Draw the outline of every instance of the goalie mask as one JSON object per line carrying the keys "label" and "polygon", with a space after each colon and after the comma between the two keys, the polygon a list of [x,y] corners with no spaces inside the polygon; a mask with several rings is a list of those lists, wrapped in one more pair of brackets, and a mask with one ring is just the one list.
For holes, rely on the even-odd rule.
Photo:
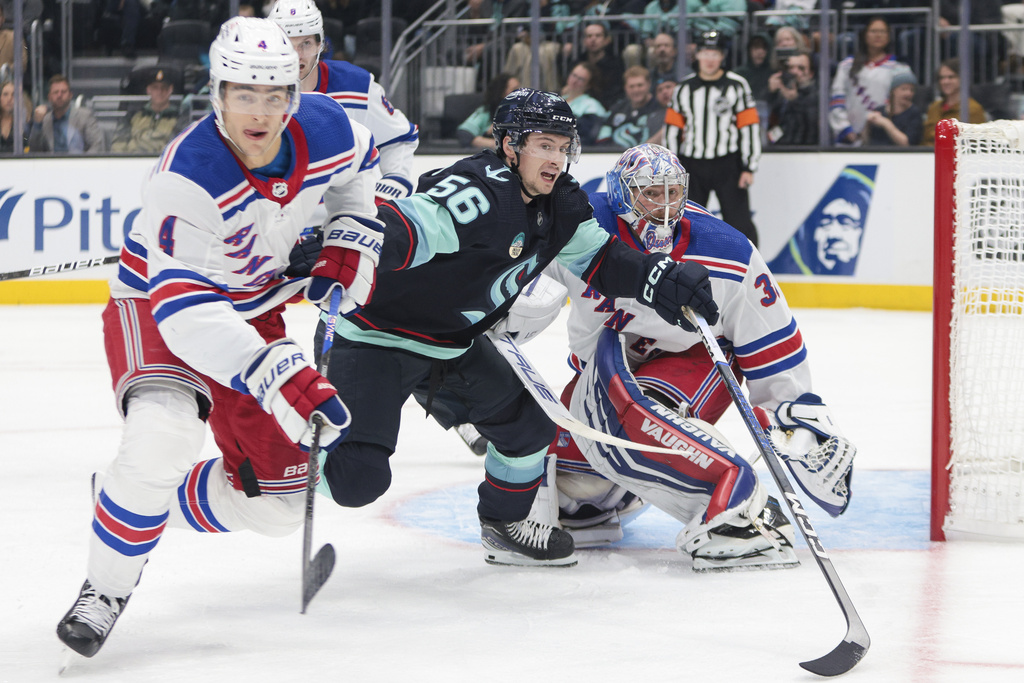
{"label": "goalie mask", "polygon": [[643,143],[624,152],[611,171],[606,174],[608,197],[612,210],[630,225],[634,233],[649,252],[671,252],[686,201],[689,176],[676,156],[664,146]]}
{"label": "goalie mask", "polygon": [[[210,47],[211,100],[219,131],[241,151],[240,141],[232,139],[225,126],[224,111],[260,117],[265,116],[280,117],[280,127],[269,136],[263,150],[268,150],[284,129],[299,105],[299,57],[283,30],[269,19],[234,17],[222,25],[219,34]],[[226,97],[228,83],[253,88],[233,88],[230,97]],[[271,91],[264,86],[280,86]]]}

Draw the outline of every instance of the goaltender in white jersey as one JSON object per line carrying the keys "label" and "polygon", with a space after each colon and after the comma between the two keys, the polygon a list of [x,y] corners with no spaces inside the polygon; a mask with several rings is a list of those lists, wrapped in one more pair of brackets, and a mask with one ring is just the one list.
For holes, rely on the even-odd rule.
{"label": "goaltender in white jersey", "polygon": [[418,145],[418,127],[409,122],[405,115],[391,104],[384,90],[367,70],[342,60],[321,60],[320,56],[325,48],[323,17],[313,0],[277,0],[268,17],[284,30],[299,54],[302,92],[323,92],[343,106],[351,119],[367,126],[373,135],[379,152],[382,176],[375,188],[378,203],[407,196],[412,193],[416,180],[412,168],[413,155]]}
{"label": "goaltender in white jersey", "polygon": [[[732,402],[697,334],[673,325],[631,299],[608,299],[565,273],[557,264],[544,271],[566,286],[572,301],[568,326],[572,363],[581,374],[564,390],[563,399],[575,416],[599,430],[637,442],[679,449],[678,457],[607,446],[561,432],[549,452],[546,482],[534,511],[541,521],[556,520],[582,547],[622,539],[622,524],[651,502],[686,525],[677,538],[677,549],[693,558],[694,570],[796,566],[793,529],[775,500],[767,496],[751,466],[713,426]],[[737,375],[745,379],[755,411],[801,487],[831,515],[839,515],[848,505],[851,467],[856,450],[840,431],[826,406],[811,391],[811,377],[802,335],[771,273],[750,241],[698,205],[686,202],[687,174],[675,156],[663,146],[643,145],[627,150],[607,177],[608,192],[590,194],[596,220],[606,230],[639,251],[668,253],[676,262],[697,261],[710,271],[713,295],[722,315],[711,328],[722,343]],[[508,319],[513,330],[520,319],[529,331],[529,321],[514,307]]]}
{"label": "goaltender in white jersey", "polygon": [[[351,312],[366,303],[372,291],[381,240],[373,198],[379,158],[370,133],[324,95],[299,96],[298,56],[282,29],[269,20],[235,17],[224,24],[210,49],[213,114],[194,124],[169,144],[143,188],[143,209],[123,245],[118,275],[111,283],[111,298],[103,314],[105,343],[117,404],[125,420],[120,448],[96,492],[87,574],[78,599],[58,625],[58,637],[73,651],[90,658],[101,648],[138,582],[143,568],[167,525],[214,533],[247,529],[276,537],[302,526],[313,414],[323,417],[320,445],[330,449],[345,437],[351,418],[334,389],[311,365],[300,346],[286,337],[281,313],[285,303],[303,294],[312,273],[319,275],[320,291],[306,297],[319,302],[341,287],[341,310]],[[332,217],[324,229],[324,257],[311,267],[296,244],[321,200]],[[223,457],[199,462],[206,422],[210,425]]]}

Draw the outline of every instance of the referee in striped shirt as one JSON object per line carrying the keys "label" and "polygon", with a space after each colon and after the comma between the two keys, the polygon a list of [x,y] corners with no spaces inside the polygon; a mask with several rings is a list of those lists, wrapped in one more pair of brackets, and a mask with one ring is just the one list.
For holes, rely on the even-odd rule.
{"label": "referee in striped shirt", "polygon": [[711,191],[715,193],[721,207],[722,219],[741,232],[756,246],[758,242],[756,229],[751,217],[748,191],[761,154],[759,119],[748,82],[741,76],[723,68],[722,64],[725,56],[724,35],[717,31],[708,31],[701,35],[697,53],[698,71],[686,77],[674,91],[670,105],[666,112],[666,146],[676,153],[689,175],[688,199],[705,206]]}

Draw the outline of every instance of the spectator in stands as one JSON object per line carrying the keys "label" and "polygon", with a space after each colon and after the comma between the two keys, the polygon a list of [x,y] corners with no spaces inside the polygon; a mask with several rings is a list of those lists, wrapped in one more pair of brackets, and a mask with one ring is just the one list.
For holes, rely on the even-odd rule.
{"label": "spectator in stands", "polygon": [[[15,131],[15,106],[14,83],[8,80],[0,83],[0,155],[12,154],[16,144],[20,144],[23,151],[28,151],[28,133],[29,127],[26,120],[26,125],[20,136]],[[24,110],[26,117],[31,110],[29,98],[24,95]]]}
{"label": "spectator in stands", "polygon": [[735,69],[735,73],[744,77],[749,84],[755,100],[764,101],[768,99],[769,80],[773,73],[772,62],[769,58],[770,52],[769,38],[764,34],[753,34],[747,42],[747,63]]}
{"label": "spectator in stands", "polygon": [[[573,42],[575,29],[580,20],[585,20],[589,17],[597,17],[641,14],[648,0],[583,0],[583,7],[579,9],[580,0],[569,0],[570,12],[578,16],[576,21],[559,22],[559,30],[565,38],[563,47],[567,58],[577,52]],[[604,20],[611,33],[618,37],[618,45],[625,45],[619,56],[623,59],[624,68],[643,64],[645,46],[639,38],[639,20]]]}
{"label": "spectator in stands", "polygon": [[190,119],[190,109],[187,103],[171,104],[171,98],[173,91],[173,75],[164,67],[153,67],[147,77],[146,93],[149,99],[143,107],[134,111],[130,111],[120,123],[115,133],[111,148],[111,152],[142,154],[159,154],[170,140],[186,127]]}
{"label": "spectator in stands", "polygon": [[866,145],[889,146],[915,146],[921,143],[922,133],[923,112],[913,103],[916,93],[917,81],[913,73],[908,71],[897,74],[893,77],[887,102],[882,106],[867,112],[866,124],[862,136]]}
{"label": "spectator in stands", "polygon": [[[930,104],[927,110],[923,126],[922,145],[933,146],[935,141],[935,128],[938,121],[953,118],[960,119],[961,93],[960,63],[958,58],[952,58],[943,61],[938,68],[936,80],[939,92],[939,98]],[[987,116],[981,104],[973,98],[968,99],[968,117],[970,123],[982,123],[987,120]]]}
{"label": "spectator in stands", "polygon": [[628,68],[623,77],[625,96],[613,106],[598,132],[597,139],[598,144],[610,143],[624,150],[644,143],[657,135],[664,122],[665,110],[652,95],[650,71],[641,65]]}
{"label": "spectator in stands", "polygon": [[[981,83],[992,81],[996,77],[999,63],[1006,58],[1007,42],[1002,32],[972,31],[970,37],[972,55],[971,59],[974,75],[974,82]],[[1002,6],[1007,3],[1002,0],[971,0],[968,24],[977,25],[1003,24]],[[962,0],[939,0],[939,16],[936,21],[937,25],[942,28],[959,25]],[[957,32],[941,34],[940,51],[943,58],[958,56],[959,36]]]}
{"label": "spectator in stands", "polygon": [[767,138],[772,144],[787,145],[817,145],[819,138],[819,105],[818,83],[815,77],[811,55],[807,50],[802,50],[787,59],[787,72],[777,72],[770,77],[768,103],[770,108]]}
{"label": "spectator in stands", "polygon": [[590,66],[591,78],[589,89],[590,94],[599,101],[605,110],[616,102],[622,95],[621,87],[623,74],[625,69],[622,60],[612,51],[611,44],[612,40],[607,23],[602,21],[592,21],[585,26],[583,34],[583,50],[577,55],[576,62],[585,61]]}
{"label": "spectator in stands", "polygon": [[676,45],[676,36],[660,31],[652,40],[650,49],[648,50],[649,64],[652,86],[652,93],[658,82],[665,78],[676,79],[676,72],[678,52]]}
{"label": "spectator in stands", "polygon": [[[676,78],[663,77],[654,85],[655,93],[655,99],[661,108],[667,110],[671,105],[673,93],[678,84]],[[658,129],[655,133],[648,141],[652,144],[656,144],[665,146],[665,128],[663,119],[660,123]]]}
{"label": "spectator in stands", "polygon": [[779,62],[780,54],[784,56],[795,53],[801,50],[810,51],[810,43],[807,37],[795,28],[788,26],[783,26],[776,30],[773,40],[773,53],[770,62],[774,71],[781,71],[785,70],[785,66]]}
{"label": "spectator in stands", "polygon": [[840,144],[858,144],[866,121],[868,112],[884,105],[889,93],[891,82],[896,74],[910,72],[908,65],[898,62],[891,52],[891,35],[888,23],[882,17],[873,17],[860,33],[858,39],[858,48],[855,54],[842,60],[839,64],[832,82],[829,121],[835,141]]}
{"label": "spectator in stands", "polygon": [[509,74],[502,73],[490,80],[485,90],[483,104],[473,112],[461,123],[456,131],[456,135],[459,141],[463,146],[484,149],[496,149],[492,131],[492,122],[494,113],[499,103],[509,94],[520,87],[520,83],[517,78]]}
{"label": "spectator in stands", "polygon": [[30,136],[30,148],[32,152],[51,152],[75,154],[87,153],[94,154],[106,151],[104,137],[99,125],[91,110],[85,107],[72,106],[72,93],[68,79],[64,75],[59,74],[50,78],[48,92],[49,110],[45,104],[35,108]]}
{"label": "spectator in stands", "polygon": [[577,127],[582,143],[592,143],[596,137],[600,125],[609,113],[600,102],[589,94],[593,75],[593,68],[587,61],[581,61],[573,66],[560,93],[570,107],[577,118]]}
{"label": "spectator in stands", "polygon": [[[7,29],[3,28],[5,20],[3,3],[0,1],[0,72],[0,76],[13,78],[14,56],[14,33],[12,29]],[[27,70],[29,64],[27,46],[27,41],[23,41],[23,56],[22,60],[23,70]]]}
{"label": "spectator in stands", "polygon": [[[514,75],[524,83],[532,83],[532,59],[533,53],[529,26],[523,25],[518,29],[516,41],[509,50],[503,68],[504,72]],[[557,43],[551,40],[542,40],[539,49],[540,67],[540,80],[539,89],[551,92],[557,89],[559,80],[558,75],[558,57],[561,49]]]}

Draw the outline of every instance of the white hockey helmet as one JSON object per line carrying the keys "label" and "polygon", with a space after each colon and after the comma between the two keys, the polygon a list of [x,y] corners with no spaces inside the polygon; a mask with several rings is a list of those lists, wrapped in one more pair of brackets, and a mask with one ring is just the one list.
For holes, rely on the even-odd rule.
{"label": "white hockey helmet", "polygon": [[312,0],[277,0],[267,17],[283,29],[289,38],[313,35],[317,35],[322,46],[325,38],[323,21],[321,12]]}
{"label": "white hockey helmet", "polygon": [[[689,176],[675,154],[663,146],[646,143],[627,150],[622,154],[613,169],[606,174],[607,193],[612,210],[630,224],[634,232],[649,251],[669,252],[686,203]],[[672,188],[679,186],[676,195],[672,196]],[[647,190],[652,187],[661,188],[661,192]]]}
{"label": "white hockey helmet", "polygon": [[281,86],[287,88],[289,99],[287,110],[283,113],[282,130],[299,106],[299,58],[283,30],[273,22],[263,18],[233,17],[222,25],[218,35],[211,45],[209,54],[210,60],[211,100],[219,128],[226,135],[223,125],[223,89],[225,83]]}

